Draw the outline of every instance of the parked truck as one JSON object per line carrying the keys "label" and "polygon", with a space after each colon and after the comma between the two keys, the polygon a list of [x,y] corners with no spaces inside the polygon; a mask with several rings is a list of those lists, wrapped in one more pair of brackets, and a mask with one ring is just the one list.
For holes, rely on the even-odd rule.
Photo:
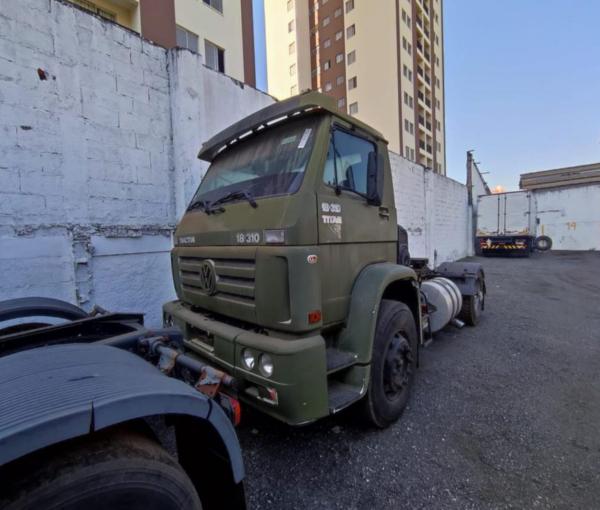
{"label": "parked truck", "polygon": [[15,299],[0,305],[0,507],[9,508],[244,508],[243,469],[239,446],[231,423],[239,422],[241,401],[293,426],[309,423],[353,405],[375,427],[386,427],[399,418],[407,403],[422,345],[448,323],[476,325],[485,306],[484,272],[478,263],[454,262],[430,270],[425,259],[410,259],[406,231],[397,225],[391,173],[386,141],[379,132],[338,110],[331,98],[315,93],[307,93],[270,106],[234,124],[206,142],[198,155],[211,164],[174,234],[172,269],[178,299],[163,305],[164,329],[147,330],[140,315],[111,313],[96,308],[89,314],[72,305],[47,298]]}
{"label": "parked truck", "polygon": [[545,251],[551,248],[552,242],[550,238],[546,236],[536,237],[537,222],[534,196],[528,191],[517,191],[478,196],[477,205],[477,223],[475,245],[477,253],[484,255],[497,254],[518,254],[526,257],[535,249]]}
{"label": "parked truck", "polygon": [[330,97],[311,92],[274,104],[238,122],[211,138],[203,146],[198,156],[211,164],[175,232],[172,264],[177,300],[163,305],[165,325],[181,328],[188,351],[239,381],[239,400],[289,424],[302,425],[357,404],[371,423],[382,428],[399,418],[407,402],[420,348],[428,334],[459,315],[467,322],[475,325],[484,306],[485,285],[482,267],[473,263],[445,264],[433,271],[423,267],[416,271],[408,265],[405,231],[398,228],[387,143],[381,133],[337,109]]}

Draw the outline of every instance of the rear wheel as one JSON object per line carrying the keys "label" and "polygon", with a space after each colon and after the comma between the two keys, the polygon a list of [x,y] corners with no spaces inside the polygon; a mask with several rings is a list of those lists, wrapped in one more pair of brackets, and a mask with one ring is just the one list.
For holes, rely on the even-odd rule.
{"label": "rear wheel", "polygon": [[369,386],[363,403],[364,407],[364,414],[368,421],[377,427],[384,428],[390,425],[400,417],[407,404],[414,377],[417,355],[417,335],[415,323],[412,313],[406,304],[389,300],[382,300],[379,310],[374,342]]}
{"label": "rear wheel", "polygon": [[459,319],[471,326],[475,326],[478,324],[484,305],[484,293],[481,285],[481,281],[477,279],[476,287],[476,291],[474,295],[467,296],[463,296],[463,301],[461,310],[458,316]]}
{"label": "rear wheel", "polygon": [[0,495],[0,507],[6,510],[37,508],[74,510],[78,509],[93,510],[107,509],[148,510],[202,509],[199,498],[191,481],[176,461],[154,441],[140,434],[126,431],[120,431],[112,434],[101,434],[83,439],[27,460],[9,473],[12,482],[3,486],[13,487],[11,495]]}

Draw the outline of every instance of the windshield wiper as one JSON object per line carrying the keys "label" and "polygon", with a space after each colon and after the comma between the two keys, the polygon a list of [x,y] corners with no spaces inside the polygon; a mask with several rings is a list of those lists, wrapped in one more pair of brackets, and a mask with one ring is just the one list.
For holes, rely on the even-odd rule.
{"label": "windshield wiper", "polygon": [[201,209],[208,214],[209,214],[209,210],[210,204],[208,201],[200,200],[193,202],[188,206],[187,210],[188,212],[198,208]]}
{"label": "windshield wiper", "polygon": [[258,206],[257,202],[256,202],[252,193],[248,191],[244,190],[240,190],[231,192],[208,204],[207,214],[218,212],[223,212],[223,208],[218,206],[227,202],[239,199],[244,199],[248,201],[253,208],[257,208]]}

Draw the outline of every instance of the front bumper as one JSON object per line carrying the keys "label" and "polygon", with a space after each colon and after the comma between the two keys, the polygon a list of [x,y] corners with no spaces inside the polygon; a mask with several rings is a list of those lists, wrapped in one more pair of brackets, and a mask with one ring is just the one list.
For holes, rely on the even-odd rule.
{"label": "front bumper", "polygon": [[[311,422],[328,414],[326,357],[325,342],[321,335],[301,337],[283,338],[253,332],[209,317],[186,306],[180,300],[165,303],[163,310],[165,322],[171,322],[182,330],[185,347],[197,357],[236,378],[239,384],[238,399],[280,420],[295,425]],[[272,358],[274,369],[271,377],[266,377],[259,371],[258,360],[261,354],[267,354]],[[251,371],[242,365],[242,352],[246,348],[254,354],[257,361]]]}

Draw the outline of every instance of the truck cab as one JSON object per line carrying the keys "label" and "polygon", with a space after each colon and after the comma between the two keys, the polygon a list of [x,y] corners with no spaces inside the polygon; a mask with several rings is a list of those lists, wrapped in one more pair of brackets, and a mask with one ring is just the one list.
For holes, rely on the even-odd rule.
{"label": "truck cab", "polygon": [[[416,273],[411,268],[396,264],[398,232],[387,143],[379,132],[338,110],[331,98],[312,91],[274,104],[234,124],[204,143],[198,157],[211,163],[175,232],[172,264],[177,300],[164,305],[164,323],[181,327],[188,351],[236,378],[239,383],[239,399],[289,424],[300,425],[336,412],[359,400],[366,401],[367,413],[375,424],[383,427],[397,418],[405,405],[421,338],[420,297]],[[376,367],[378,395],[370,396],[374,363]],[[373,410],[380,399],[389,399],[382,412]],[[377,347],[377,334],[386,336],[385,345]],[[383,315],[392,325],[381,323]],[[387,325],[397,330],[382,331]]]}

